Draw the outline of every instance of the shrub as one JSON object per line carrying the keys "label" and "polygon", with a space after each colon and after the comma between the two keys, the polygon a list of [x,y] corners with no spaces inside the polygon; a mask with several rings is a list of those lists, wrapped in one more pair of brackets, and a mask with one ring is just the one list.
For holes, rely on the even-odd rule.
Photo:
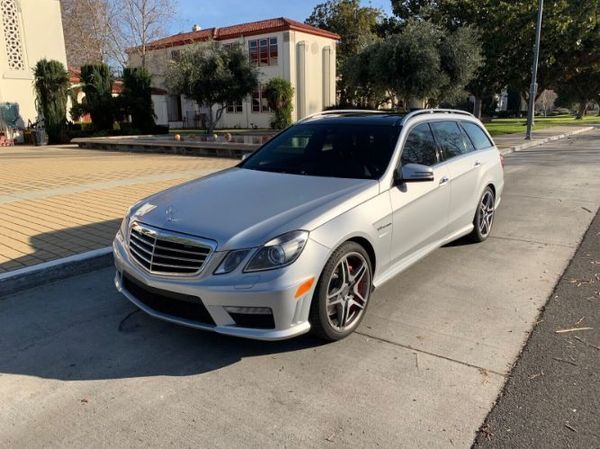
{"label": "shrub", "polygon": [[112,130],[114,119],[114,103],[112,95],[113,77],[109,67],[104,64],[92,64],[81,67],[81,78],[84,84],[83,89],[85,96],[85,101],[86,111],[89,112],[93,123],[96,130]]}
{"label": "shrub", "polygon": [[45,123],[45,127],[50,143],[63,143],[66,139],[66,112],[69,84],[69,78],[64,66],[60,61],[42,59],[36,65],[34,71],[34,84],[36,95],[36,103],[38,111],[44,118]]}
{"label": "shrub", "polygon": [[124,89],[121,98],[121,103],[126,113],[132,117],[132,128],[137,128],[143,133],[149,133],[153,131],[155,127],[155,118],[151,94],[151,77],[147,71],[143,68],[125,68],[123,72],[123,77]]}
{"label": "shrub", "polygon": [[270,126],[275,129],[283,129],[289,126],[292,121],[293,100],[294,90],[290,82],[281,78],[272,78],[267,84],[265,88],[265,93],[269,106],[274,112],[274,116]]}

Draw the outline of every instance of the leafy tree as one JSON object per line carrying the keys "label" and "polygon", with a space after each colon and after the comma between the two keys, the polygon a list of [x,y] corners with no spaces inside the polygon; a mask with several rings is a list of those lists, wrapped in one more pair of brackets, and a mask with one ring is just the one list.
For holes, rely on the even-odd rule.
{"label": "leafy tree", "polygon": [[270,80],[265,87],[265,93],[269,106],[274,112],[274,118],[271,124],[272,128],[277,129],[283,129],[289,126],[292,122],[293,98],[294,90],[290,82],[281,78],[276,77]]}
{"label": "leafy tree", "polygon": [[131,115],[133,128],[140,130],[144,133],[148,133],[153,131],[155,127],[155,118],[153,108],[151,86],[151,76],[145,69],[141,68],[125,68],[123,72],[123,82],[124,88],[121,97],[121,101],[124,106],[126,113]]}
{"label": "leafy tree", "polygon": [[583,119],[591,103],[599,98],[600,94],[600,68],[598,69],[589,69],[567,76],[565,80],[558,84],[558,95],[561,104],[577,104],[577,110],[576,119]]}
{"label": "leafy tree", "polygon": [[113,126],[114,116],[114,103],[112,95],[113,77],[110,68],[105,64],[90,64],[81,67],[81,79],[84,84],[83,89],[85,96],[85,103],[86,109],[90,114],[93,124],[97,131],[111,130]]}
{"label": "leafy tree", "polygon": [[346,98],[352,102],[354,106],[361,108],[376,109],[389,99],[389,95],[385,83],[379,82],[378,78],[377,68],[375,64],[380,46],[379,44],[374,44],[357,54],[347,58],[342,68],[342,72],[344,77],[346,92]]}
{"label": "leafy tree", "polygon": [[362,7],[360,0],[329,0],[324,3],[318,4],[314,9],[311,15],[305,23],[339,34],[342,38],[338,46],[337,53],[338,58],[342,62],[348,57],[357,53],[373,41],[376,37],[374,30],[377,24],[383,16],[382,11],[372,7]]}
{"label": "leafy tree", "polygon": [[[538,1],[532,0],[392,0],[393,9],[401,22],[416,15],[421,20],[429,20],[449,30],[468,25],[478,28],[485,61],[468,87],[471,92],[480,98],[497,92],[508,84],[517,89],[527,99],[531,77],[531,67]],[[569,76],[598,64],[600,57],[599,47],[600,43],[600,0],[556,0],[545,6],[542,27],[542,39],[538,79],[538,95],[545,89],[554,88]]]}
{"label": "leafy tree", "polygon": [[383,18],[383,14],[381,10],[371,7],[362,7],[360,0],[329,0],[316,6],[306,23],[338,34],[342,37],[337,47],[336,54],[337,69],[339,77],[337,87],[341,103],[348,103],[356,100],[351,96],[352,87],[346,87],[346,70],[353,68],[345,62],[379,39],[376,33],[379,25]]}
{"label": "leafy tree", "polygon": [[393,93],[396,98],[404,100],[405,104],[414,104],[418,101],[435,96],[439,85],[445,84],[446,80],[440,69],[441,60],[438,46],[441,36],[439,30],[427,22],[415,22],[403,29],[402,33],[393,36],[389,39],[376,47],[375,66],[375,74],[378,80]]}
{"label": "leafy tree", "polygon": [[374,51],[373,62],[374,67],[372,77],[381,83],[380,87],[392,92],[396,98],[403,100],[405,104],[422,106],[425,101],[432,105],[436,105],[443,101],[452,101],[460,97],[466,84],[473,78],[475,71],[481,62],[479,45],[471,29],[467,28],[458,29],[451,33],[446,33],[439,27],[428,21],[412,19],[407,21],[401,32],[392,36],[384,42],[372,47],[367,51]]}
{"label": "leafy tree", "polygon": [[441,69],[447,76],[446,84],[439,86],[439,90],[435,99],[438,103],[442,101],[454,102],[465,95],[465,87],[474,79],[478,69],[482,66],[483,60],[480,41],[475,30],[470,27],[460,27],[453,31],[443,33],[443,37],[440,44]]}
{"label": "leafy tree", "polygon": [[63,64],[59,61],[42,59],[38,62],[34,69],[34,84],[36,95],[36,104],[39,112],[44,118],[46,131],[48,135],[50,143],[60,143],[65,140],[66,118],[66,109],[68,96],[69,82],[69,76]]}
{"label": "leafy tree", "polygon": [[213,132],[228,104],[240,102],[258,88],[258,69],[251,64],[247,56],[240,46],[224,47],[212,42],[189,47],[181,52],[181,56],[178,60],[172,62],[166,73],[166,84],[172,93],[178,95],[182,94],[194,100],[200,106],[208,106],[208,133]]}

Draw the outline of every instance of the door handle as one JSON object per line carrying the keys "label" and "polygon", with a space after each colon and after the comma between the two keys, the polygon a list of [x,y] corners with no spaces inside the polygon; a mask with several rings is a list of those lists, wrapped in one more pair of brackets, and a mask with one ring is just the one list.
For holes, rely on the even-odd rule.
{"label": "door handle", "polygon": [[474,164],[475,167],[478,167],[482,165],[483,164],[479,161],[476,161]]}
{"label": "door handle", "polygon": [[441,185],[445,184],[449,182],[449,178],[447,176],[443,176],[445,177],[442,177],[439,183]]}

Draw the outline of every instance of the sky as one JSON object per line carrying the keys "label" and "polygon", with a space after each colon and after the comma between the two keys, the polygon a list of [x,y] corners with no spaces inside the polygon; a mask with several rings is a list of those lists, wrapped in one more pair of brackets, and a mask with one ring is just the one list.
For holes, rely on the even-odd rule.
{"label": "sky", "polygon": [[[325,2],[325,0],[176,0],[178,14],[170,30],[172,34],[184,31],[191,31],[193,24],[198,24],[203,28],[218,27],[271,18],[286,17],[303,22],[309,16],[316,5]],[[386,14],[391,14],[391,0],[361,0],[364,7],[368,5],[382,9]]]}

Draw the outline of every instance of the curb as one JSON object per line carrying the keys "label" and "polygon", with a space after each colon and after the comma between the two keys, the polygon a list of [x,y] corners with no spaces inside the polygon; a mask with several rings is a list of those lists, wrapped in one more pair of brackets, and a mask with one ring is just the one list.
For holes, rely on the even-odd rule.
{"label": "curb", "polygon": [[0,299],[5,296],[24,290],[39,286],[75,275],[82,274],[112,265],[113,261],[112,250],[112,246],[103,248],[47,262],[6,273],[0,275]]}
{"label": "curb", "polygon": [[506,148],[500,148],[499,150],[502,155],[510,154],[511,153],[521,151],[533,147],[542,145],[549,142],[559,140],[575,135],[590,131],[596,128],[592,126],[581,128],[568,132],[552,136],[542,139],[536,139],[529,142],[514,146]]}

